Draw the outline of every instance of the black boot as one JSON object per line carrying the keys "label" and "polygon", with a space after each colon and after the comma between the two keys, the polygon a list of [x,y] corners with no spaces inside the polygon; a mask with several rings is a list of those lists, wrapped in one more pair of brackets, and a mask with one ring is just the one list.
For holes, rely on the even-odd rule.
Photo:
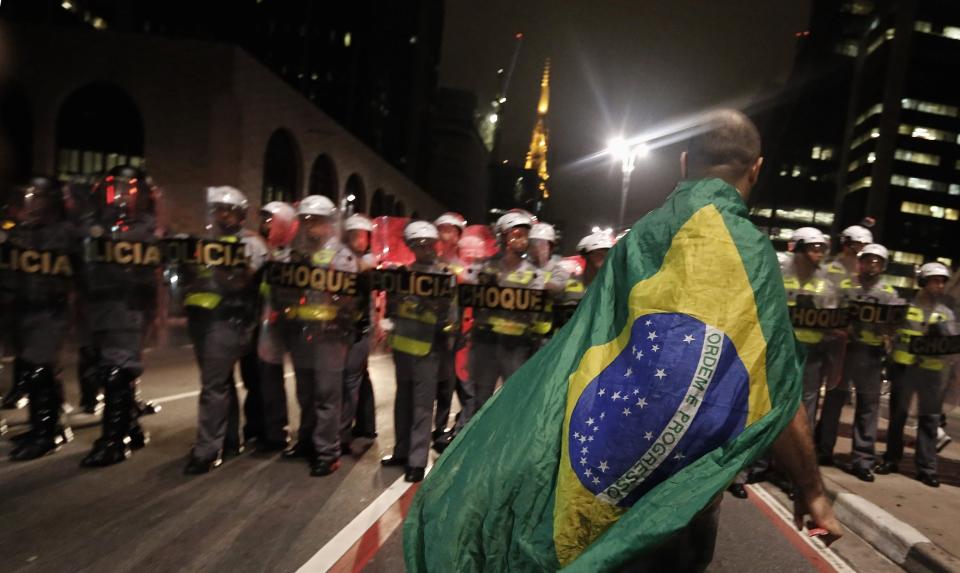
{"label": "black boot", "polygon": [[0,409],[18,409],[27,405],[29,397],[27,378],[29,374],[29,365],[17,357],[14,362],[11,388],[3,398],[0,404]]}
{"label": "black boot", "polygon": [[[152,406],[147,406],[139,398],[139,378],[135,378],[131,383],[131,394],[133,398],[131,401],[130,428],[128,433],[129,441],[129,447],[133,450],[139,450],[146,446],[150,440],[150,434],[142,428],[139,422],[139,418],[147,414],[145,410],[147,407],[152,408]],[[159,411],[159,406],[157,406],[155,411]],[[155,412],[151,409],[150,414]]]}
{"label": "black boot", "polygon": [[104,434],[94,443],[93,450],[80,462],[83,467],[104,467],[124,461],[130,456],[129,435],[132,419],[131,413],[135,406],[133,398],[132,383],[136,378],[131,372],[117,368],[111,368],[105,374],[105,404],[102,425]]}
{"label": "black boot", "polygon": [[27,373],[27,387],[30,397],[30,436],[19,443],[10,453],[10,459],[14,461],[23,461],[35,459],[57,450],[66,441],[65,430],[60,426],[59,419],[62,399],[53,368],[49,366],[37,366],[28,368],[24,363],[24,369]]}

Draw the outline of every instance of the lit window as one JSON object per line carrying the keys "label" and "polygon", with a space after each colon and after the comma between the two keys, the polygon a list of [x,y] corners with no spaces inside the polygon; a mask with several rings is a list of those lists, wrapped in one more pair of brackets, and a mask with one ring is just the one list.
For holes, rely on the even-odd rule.
{"label": "lit window", "polygon": [[947,257],[938,257],[936,261],[940,262],[950,268],[952,267],[952,259]]}
{"label": "lit window", "polygon": [[851,145],[851,149],[854,149],[860,145],[871,139],[875,139],[879,137],[880,133],[878,128],[873,128],[867,133],[865,133],[858,137],[853,140]]}
{"label": "lit window", "polygon": [[788,172],[785,170],[781,170],[779,174],[782,178],[783,177],[787,176]]}
{"label": "lit window", "polygon": [[809,177],[810,181],[818,181],[818,179],[819,179],[817,175],[810,175]]}
{"label": "lit window", "polygon": [[874,163],[876,160],[876,153],[874,152],[869,152],[867,158],[867,163]]}
{"label": "lit window", "polygon": [[922,264],[924,258],[922,254],[892,250],[890,252],[892,260],[897,263],[908,264]]}
{"label": "lit window", "polygon": [[925,21],[916,21],[914,25],[915,31],[925,33],[932,33],[932,23]]}
{"label": "lit window", "polygon": [[914,278],[900,275],[889,275],[885,274],[881,275],[881,279],[884,283],[894,287],[905,288],[912,288],[914,285]]}
{"label": "lit window", "polygon": [[834,149],[830,147],[827,147],[822,149],[821,156],[821,160],[827,161],[832,159],[834,153]]}
{"label": "lit window", "polygon": [[762,208],[754,207],[751,211],[751,215],[768,218],[772,216],[772,209],[768,208]]}
{"label": "lit window", "polygon": [[917,189],[940,192],[947,192],[947,185],[944,183],[927,179],[913,177],[909,177],[895,174],[891,176],[890,183],[894,185]]}
{"label": "lit window", "polygon": [[863,165],[863,160],[861,159],[857,159],[850,163],[848,167],[848,172],[852,172],[858,168],[862,165]]}
{"label": "lit window", "polygon": [[867,51],[867,55],[871,54],[879,48],[884,42],[888,40],[892,40],[895,36],[895,32],[893,28],[888,28],[883,34],[879,36],[868,46]]}
{"label": "lit window", "polygon": [[872,106],[859,115],[856,120],[855,125],[858,126],[869,118],[873,115],[882,113],[883,107],[881,103],[877,103]]}
{"label": "lit window", "polygon": [[814,223],[822,225],[832,225],[836,215],[832,212],[817,212],[814,216]]}
{"label": "lit window", "polygon": [[945,26],[943,29],[942,35],[948,38],[953,39],[960,39],[960,28],[952,26]]}
{"label": "lit window", "polygon": [[773,234],[771,238],[775,240],[777,239],[781,240],[788,241],[792,238],[795,231],[795,229],[789,228],[781,228],[779,229],[773,229],[778,232]]}
{"label": "lit window", "polygon": [[901,205],[901,213],[913,214],[954,221],[960,219],[960,211],[955,208],[947,208],[936,205],[930,205],[919,203],[904,201]]}
{"label": "lit window", "polygon": [[859,51],[857,43],[853,41],[848,41],[835,45],[834,51],[838,54],[854,58],[858,56]]}
{"label": "lit window", "polygon": [[960,195],[960,185],[956,184],[950,184],[948,190],[948,194],[951,195]]}
{"label": "lit window", "polygon": [[893,28],[889,28],[885,31],[884,37],[888,40],[892,40],[895,36],[895,32]]}
{"label": "lit window", "polygon": [[953,117],[957,117],[960,111],[957,107],[944,104],[905,98],[901,100],[902,109],[915,110],[920,112]]}
{"label": "lit window", "polygon": [[905,124],[901,124],[898,129],[898,133],[902,135],[909,135],[910,137],[934,141],[944,141],[957,142],[957,134],[949,131],[920,126],[916,126]]}
{"label": "lit window", "polygon": [[815,146],[812,148],[811,157],[813,159],[820,159],[822,148],[819,146]]}
{"label": "lit window", "polygon": [[894,158],[897,160],[927,165],[932,165],[936,166],[940,164],[940,158],[938,155],[923,153],[900,149],[896,149]]}
{"label": "lit window", "polygon": [[848,186],[848,193],[856,191],[862,188],[869,188],[872,184],[872,177],[864,177]]}
{"label": "lit window", "polygon": [[414,35],[409,38],[409,42],[412,46],[413,45],[417,44],[418,40],[418,36]]}
{"label": "lit window", "polygon": [[352,43],[352,35],[349,31],[344,33],[343,39],[343,43],[344,47],[350,47]]}
{"label": "lit window", "polygon": [[795,178],[800,176],[802,172],[802,168],[798,165],[794,165],[791,172],[791,177]]}
{"label": "lit window", "polygon": [[797,208],[792,210],[776,209],[776,217],[785,220],[805,222],[813,222],[814,218],[814,214],[813,210],[807,209]]}

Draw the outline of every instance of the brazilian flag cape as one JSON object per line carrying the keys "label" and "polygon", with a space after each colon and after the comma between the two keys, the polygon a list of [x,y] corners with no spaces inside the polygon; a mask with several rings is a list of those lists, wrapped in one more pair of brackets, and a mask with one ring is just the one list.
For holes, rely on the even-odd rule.
{"label": "brazilian flag cape", "polygon": [[531,571],[612,571],[630,562],[682,528],[734,479],[736,473],[768,448],[799,408],[802,364],[789,317],[777,259],[769,241],[747,218],[747,208],[735,188],[718,179],[681,182],[663,205],[640,220],[613,249],[570,322],[548,344],[517,371],[474,418],[442,456],[416,495],[404,526],[405,561],[410,572]]}

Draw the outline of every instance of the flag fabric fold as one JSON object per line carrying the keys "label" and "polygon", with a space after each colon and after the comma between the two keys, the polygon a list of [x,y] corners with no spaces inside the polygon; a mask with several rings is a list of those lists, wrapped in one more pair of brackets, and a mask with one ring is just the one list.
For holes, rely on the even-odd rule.
{"label": "flag fabric fold", "polygon": [[647,215],[614,247],[572,319],[495,394],[446,451],[417,493],[404,527],[405,560],[409,571],[608,571],[620,568],[682,528],[728,485],[738,471],[766,449],[792,417],[799,403],[802,363],[793,334],[776,256],[769,242],[747,218],[746,208],[736,189],[719,179],[682,182],[661,207]]}

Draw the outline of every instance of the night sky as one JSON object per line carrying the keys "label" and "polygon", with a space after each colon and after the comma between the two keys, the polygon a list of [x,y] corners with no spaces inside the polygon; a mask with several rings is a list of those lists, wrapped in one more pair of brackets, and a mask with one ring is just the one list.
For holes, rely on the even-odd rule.
{"label": "night sky", "polygon": [[[620,170],[607,158],[582,161],[604,148],[611,135],[637,135],[661,123],[722,104],[743,108],[769,98],[785,83],[792,66],[796,32],[806,29],[810,2],[803,0],[764,1],[760,0],[604,0],[599,2],[530,0],[523,1],[491,0],[484,2],[447,1],[440,85],[476,91],[484,103],[492,98],[497,88],[496,70],[508,64],[514,46],[513,33],[524,32],[524,43],[502,115],[502,156],[512,163],[523,162],[534,120],[544,58],[551,57],[550,167],[553,196],[552,218],[566,222],[565,248],[570,249],[592,225],[613,226],[619,206]],[[634,170],[626,218],[631,223],[662,201],[679,178],[679,146],[673,145],[655,150]]]}

